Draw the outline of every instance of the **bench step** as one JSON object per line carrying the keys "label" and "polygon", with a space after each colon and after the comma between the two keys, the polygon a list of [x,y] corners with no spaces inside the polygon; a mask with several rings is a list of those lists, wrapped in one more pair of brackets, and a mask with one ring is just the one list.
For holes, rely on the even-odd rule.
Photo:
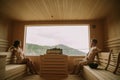
{"label": "bench step", "polygon": [[83,71],[83,75],[85,79],[86,80],[120,80],[120,75],[116,75],[110,72],[103,69],[103,70],[99,68],[97,69],[92,69],[88,66],[84,66]]}

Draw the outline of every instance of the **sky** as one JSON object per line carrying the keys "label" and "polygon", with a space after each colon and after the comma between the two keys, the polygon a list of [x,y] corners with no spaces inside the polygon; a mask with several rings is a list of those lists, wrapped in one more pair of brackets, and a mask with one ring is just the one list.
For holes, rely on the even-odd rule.
{"label": "sky", "polygon": [[26,35],[27,33],[26,38],[26,43],[30,43],[46,46],[46,45],[49,46],[54,46],[59,44],[63,44],[70,47],[80,50],[83,50],[87,48],[88,50],[89,46],[89,30],[88,25],[81,25],[83,26],[77,25],[78,26],[74,25],[72,26],[27,26]]}

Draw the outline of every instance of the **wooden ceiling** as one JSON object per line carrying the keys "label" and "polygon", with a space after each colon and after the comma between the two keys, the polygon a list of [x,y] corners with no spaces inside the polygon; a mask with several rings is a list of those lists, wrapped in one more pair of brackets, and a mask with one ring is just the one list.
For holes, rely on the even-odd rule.
{"label": "wooden ceiling", "polygon": [[9,17],[9,18],[14,20],[29,21],[35,21],[40,20],[38,21],[47,20],[86,20],[101,19],[106,17],[114,8],[114,7],[116,4],[117,3],[116,0],[0,0],[0,15],[3,15]]}

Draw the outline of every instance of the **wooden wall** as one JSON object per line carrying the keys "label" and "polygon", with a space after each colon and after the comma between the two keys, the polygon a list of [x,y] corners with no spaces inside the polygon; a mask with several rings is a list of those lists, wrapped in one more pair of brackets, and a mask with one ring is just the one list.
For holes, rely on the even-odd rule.
{"label": "wooden wall", "polygon": [[11,44],[8,42],[11,42],[11,34],[12,36],[11,30],[12,30],[10,26],[11,26],[11,24],[10,20],[6,19],[2,17],[0,17],[0,52],[5,51],[9,48],[7,47]]}
{"label": "wooden wall", "polygon": [[117,11],[117,10],[113,12],[107,17],[105,24],[104,30],[105,32],[103,33],[105,33],[104,37],[105,41],[104,40],[105,44],[105,47],[108,49],[113,49],[114,53],[116,53],[120,52],[120,15],[119,17],[120,11]]}
{"label": "wooden wall", "polygon": [[[104,33],[105,33],[104,37],[105,41],[104,40],[105,46],[103,46],[107,49],[105,50],[111,50],[112,48],[113,51],[113,55],[112,53],[111,59],[110,66],[108,66],[108,69],[112,71],[113,73],[114,69],[112,65],[115,65],[116,66],[118,55],[118,54],[120,51],[120,18],[119,13],[120,15],[120,9],[116,9],[112,12],[111,12],[110,16],[109,14],[105,22]],[[118,71],[120,71],[119,68]]]}

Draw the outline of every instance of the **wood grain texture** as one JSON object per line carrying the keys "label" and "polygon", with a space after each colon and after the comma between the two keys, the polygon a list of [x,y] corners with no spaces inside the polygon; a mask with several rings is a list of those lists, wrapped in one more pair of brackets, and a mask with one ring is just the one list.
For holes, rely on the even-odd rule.
{"label": "wood grain texture", "polygon": [[0,52],[3,52],[7,50],[9,45],[9,42],[11,38],[9,36],[12,34],[9,32],[10,30],[9,31],[10,27],[10,21],[9,20],[4,18],[0,16]]}
{"label": "wood grain texture", "polygon": [[30,1],[26,0],[1,0],[0,3],[0,11],[1,13],[6,15],[10,18],[16,20],[27,20],[25,21],[32,20],[87,20],[98,19],[105,18],[114,8],[117,2],[116,0],[74,0],[76,1],[72,0],[28,0]]}
{"label": "wood grain texture", "polygon": [[85,80],[119,80],[120,78],[120,76],[118,75],[116,75],[108,71],[99,69],[92,69],[88,66],[84,66],[83,70],[84,68],[83,73]]}
{"label": "wood grain texture", "polygon": [[0,80],[4,80],[5,78],[5,65],[6,55],[0,55]]}
{"label": "wood grain texture", "polygon": [[68,57],[66,55],[52,54],[48,54],[44,55],[41,55],[40,58],[41,63],[40,64],[40,76],[44,77],[48,76],[49,77],[56,77],[54,76],[59,77],[61,78],[62,77],[67,77],[68,75]]}
{"label": "wood grain texture", "polygon": [[120,8],[118,5],[118,8],[117,6],[115,10],[114,8],[114,11],[109,14],[111,15],[108,15],[106,20],[105,23],[104,31],[104,35],[105,43],[104,41],[105,46],[104,47],[109,50],[111,50],[112,48],[113,52],[113,53],[111,57],[110,70],[112,66],[113,68],[113,64],[115,66],[117,64],[117,60],[118,54],[120,51],[120,15],[119,17],[120,12]]}
{"label": "wood grain texture", "polygon": [[100,66],[104,67],[103,68],[103,69],[107,69],[110,62],[109,63],[112,51],[108,52],[102,52],[98,53],[98,58]]}
{"label": "wood grain texture", "polygon": [[48,79],[43,78],[38,75],[29,75],[19,80],[85,80],[80,77],[81,76],[75,75],[68,75],[68,77],[66,78],[60,79],[62,78],[56,78],[48,77]]}
{"label": "wood grain texture", "polygon": [[[74,63],[75,65],[74,61],[75,59],[79,59],[80,60],[84,58],[84,56],[68,56],[68,72],[71,73],[73,71]],[[32,60],[39,74],[40,73],[39,70],[40,72],[40,67],[41,67],[40,65],[41,61],[40,56],[26,56]],[[48,67],[49,67],[49,66],[48,65]]]}

